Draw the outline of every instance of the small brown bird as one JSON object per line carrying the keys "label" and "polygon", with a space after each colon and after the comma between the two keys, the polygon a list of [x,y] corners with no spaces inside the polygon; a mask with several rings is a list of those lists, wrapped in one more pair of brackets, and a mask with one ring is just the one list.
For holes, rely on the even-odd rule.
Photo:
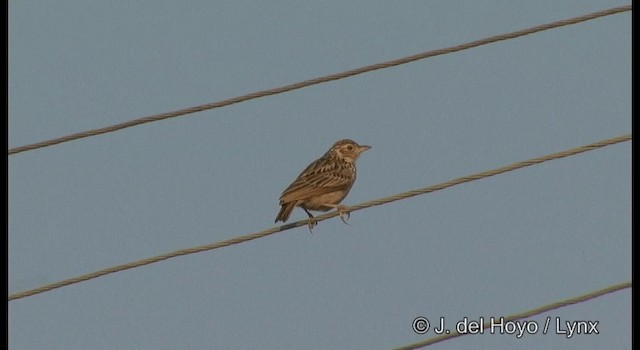
{"label": "small brown bird", "polygon": [[[327,211],[333,208],[337,209],[342,220],[346,223],[344,216],[344,206],[338,204],[347,196],[356,178],[356,169],[355,162],[361,153],[371,148],[370,146],[362,146],[351,140],[345,139],[337,142],[320,158],[311,163],[282,194],[280,198],[281,209],[274,222],[286,222],[297,205],[306,211],[309,218],[309,231],[316,225],[313,215],[308,211]],[[346,213],[347,219],[350,213]]]}

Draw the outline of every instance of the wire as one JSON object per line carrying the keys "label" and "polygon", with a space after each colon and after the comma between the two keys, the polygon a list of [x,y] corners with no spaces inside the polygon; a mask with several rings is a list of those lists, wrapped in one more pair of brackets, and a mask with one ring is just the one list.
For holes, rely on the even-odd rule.
{"label": "wire", "polygon": [[[531,317],[548,311],[583,302],[608,294],[625,289],[630,288],[632,286],[631,282],[626,282],[592,292],[539,307],[535,309],[504,317],[504,323]],[[433,337],[429,339],[415,343],[396,348],[393,350],[411,350],[420,348],[457,337],[466,335],[469,333],[459,333],[456,331],[452,331],[451,333]],[[486,329],[491,327],[491,320],[482,324],[482,329]]]}
{"label": "wire", "polygon": [[[34,295],[113,273],[143,266],[176,257],[220,248],[245,242],[308,224],[308,220],[299,221],[247,235],[240,236],[230,239],[213,243],[175,251],[124,264],[111,267],[39,287],[9,295],[8,300],[14,300]],[[362,203],[351,207],[347,207],[345,211],[350,212],[388,203],[399,200],[444,189],[456,185],[492,176],[552,160],[566,157],[622,142],[632,140],[631,134],[608,139],[559,152],[540,157],[534,158],[495,169],[474,174],[420,189],[410,191],[387,197]],[[337,216],[336,211],[314,217],[319,222]]]}
{"label": "wire", "polygon": [[408,63],[427,58],[455,52],[531,34],[542,31],[573,24],[632,10],[632,5],[608,9],[572,18],[548,23],[517,31],[486,38],[446,48],[421,53],[397,59],[362,67],[283,86],[251,93],[216,102],[160,114],[148,116],[101,128],[89,130],[39,142],[9,149],[7,154],[11,155],[33,150],[83,138],[95,136],[143,124],[181,116],[234,104],[249,100],[282,93],[318,84],[346,78],[364,73]]}

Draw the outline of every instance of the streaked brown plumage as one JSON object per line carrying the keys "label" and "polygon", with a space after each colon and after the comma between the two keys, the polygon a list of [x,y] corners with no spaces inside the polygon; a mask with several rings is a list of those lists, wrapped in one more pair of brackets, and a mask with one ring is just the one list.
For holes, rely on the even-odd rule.
{"label": "streaked brown plumage", "polygon": [[355,162],[361,153],[371,148],[370,146],[361,146],[351,140],[345,139],[337,142],[320,158],[311,163],[297,178],[290,186],[285,189],[280,198],[281,209],[276,218],[275,222],[281,221],[286,222],[296,206],[303,208],[309,217],[309,230],[314,226],[313,215],[308,211],[327,211],[335,207],[339,212],[344,222],[342,208],[339,204],[346,196],[356,180],[356,169]]}

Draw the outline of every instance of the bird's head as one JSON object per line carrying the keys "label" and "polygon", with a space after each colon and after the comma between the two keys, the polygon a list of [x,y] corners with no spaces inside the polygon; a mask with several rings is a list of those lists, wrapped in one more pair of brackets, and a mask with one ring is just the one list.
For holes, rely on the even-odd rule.
{"label": "bird's head", "polygon": [[361,153],[371,148],[371,146],[363,145],[359,145],[355,142],[349,139],[345,139],[337,142],[332,146],[328,153],[332,156],[347,162],[351,163],[356,161]]}

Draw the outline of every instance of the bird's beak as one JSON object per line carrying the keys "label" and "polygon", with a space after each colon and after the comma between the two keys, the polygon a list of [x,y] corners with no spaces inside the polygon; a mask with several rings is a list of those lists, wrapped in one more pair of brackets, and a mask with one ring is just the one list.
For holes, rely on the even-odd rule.
{"label": "bird's beak", "polygon": [[357,153],[361,153],[373,147],[366,145],[360,145],[359,148],[359,152]]}

